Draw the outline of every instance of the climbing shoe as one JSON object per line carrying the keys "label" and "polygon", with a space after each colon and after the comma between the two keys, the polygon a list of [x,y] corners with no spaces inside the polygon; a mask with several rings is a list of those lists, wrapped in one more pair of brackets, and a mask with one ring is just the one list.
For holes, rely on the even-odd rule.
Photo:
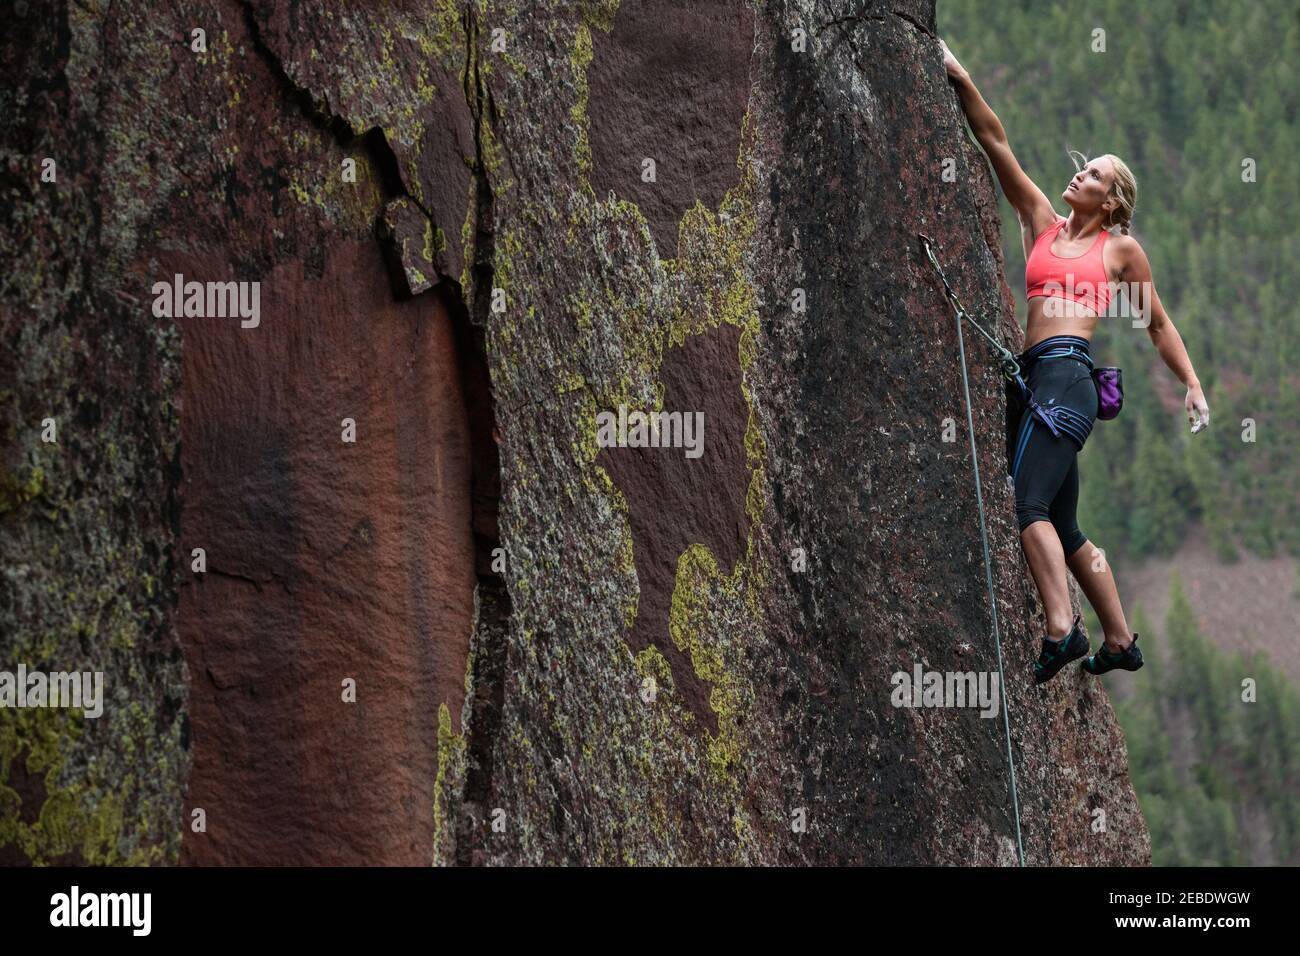
{"label": "climbing shoe", "polygon": [[1042,650],[1038,659],[1033,666],[1034,681],[1037,685],[1049,680],[1066,664],[1089,653],[1089,644],[1080,627],[1080,616],[1076,615],[1072,628],[1060,641],[1052,641],[1045,637],[1042,641]]}
{"label": "climbing shoe", "polygon": [[1134,632],[1132,643],[1122,653],[1116,654],[1106,650],[1104,643],[1097,653],[1087,657],[1080,665],[1087,672],[1094,675],[1100,675],[1115,669],[1123,669],[1129,671],[1135,671],[1141,668],[1144,662],[1141,651],[1137,646],[1138,635]]}

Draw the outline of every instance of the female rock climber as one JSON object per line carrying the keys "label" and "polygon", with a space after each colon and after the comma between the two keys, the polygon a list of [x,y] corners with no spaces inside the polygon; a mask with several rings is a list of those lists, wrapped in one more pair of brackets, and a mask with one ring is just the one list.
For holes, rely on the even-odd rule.
{"label": "female rock climber", "polygon": [[[1055,435],[1035,416],[1011,403],[1008,418],[1008,463],[1014,486],[1021,542],[1046,613],[1047,633],[1033,671],[1036,684],[1049,680],[1067,663],[1088,654],[1081,667],[1096,676],[1117,668],[1135,672],[1144,664],[1135,633],[1130,635],[1111,570],[1077,526],[1078,457],[1096,419],[1100,400],[1093,378],[1089,343],[1099,318],[1108,311],[1113,283],[1122,283],[1131,308],[1149,320],[1147,331],[1161,358],[1187,387],[1185,405],[1194,433],[1208,424],[1210,411],[1183,342],[1155,294],[1149,262],[1139,243],[1128,234],[1136,203],[1136,181],[1125,163],[1109,153],[1090,160],[1071,152],[1077,171],[1060,197],[1072,208],[1070,217],[1062,217],[1017,163],[1000,120],[982,97],[966,71],[941,40],[947,74],[956,87],[969,125],[989,158],[1003,191],[1019,217],[1026,256],[1027,331],[1019,364],[1035,400],[1051,410],[1062,434]],[[1071,619],[1066,573],[1067,564],[1098,615],[1104,632],[1103,646],[1092,656],[1077,614]]]}

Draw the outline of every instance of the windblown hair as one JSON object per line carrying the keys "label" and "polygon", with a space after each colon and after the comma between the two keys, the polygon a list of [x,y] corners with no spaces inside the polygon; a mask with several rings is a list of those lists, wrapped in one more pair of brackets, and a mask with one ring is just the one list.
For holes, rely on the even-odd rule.
{"label": "windblown hair", "polygon": [[[1118,226],[1124,235],[1128,235],[1135,211],[1137,196],[1137,185],[1133,173],[1125,162],[1113,154],[1106,153],[1100,156],[1111,161],[1114,172],[1114,178],[1109,195],[1118,198],[1118,204],[1112,212],[1103,226],[1108,229]],[[1075,150],[1067,150],[1078,171],[1089,161],[1087,157]]]}

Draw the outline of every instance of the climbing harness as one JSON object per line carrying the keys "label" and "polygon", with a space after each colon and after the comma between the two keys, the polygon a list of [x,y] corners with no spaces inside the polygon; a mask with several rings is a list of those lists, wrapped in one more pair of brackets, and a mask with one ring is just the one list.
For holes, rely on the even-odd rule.
{"label": "climbing harness", "polygon": [[[1031,361],[1056,358],[1068,358],[1085,366],[1093,373],[1095,368],[1082,338],[1071,336],[1059,336],[1042,340],[1021,356]],[[1048,401],[1048,409],[1062,433],[1066,435],[1082,450],[1092,430],[1094,421],[1092,417],[1065,404],[1055,404],[1055,398]],[[1031,436],[1034,417],[1026,416],[1021,427],[1019,439],[1011,469],[1012,481],[1016,480],[1021,462]],[[1018,412],[1013,411],[1012,418],[1019,417]]]}
{"label": "climbing harness", "polygon": [[[974,476],[987,585],[995,642],[999,680],[1004,691],[1001,695],[1010,777],[1010,789],[1013,805],[1019,863],[1022,868],[1025,864],[1021,830],[1014,760],[1011,741],[999,627],[976,446],[961,319],[964,315],[997,350],[1004,375],[1009,381],[1018,382],[1028,402],[1032,402],[1032,395],[1023,381],[1018,363],[1013,355],[968,315],[953,292],[933,252],[931,239],[918,233],[926,253],[939,276],[957,317],[957,330]],[[1056,435],[1050,416],[1042,415],[1044,419]]]}

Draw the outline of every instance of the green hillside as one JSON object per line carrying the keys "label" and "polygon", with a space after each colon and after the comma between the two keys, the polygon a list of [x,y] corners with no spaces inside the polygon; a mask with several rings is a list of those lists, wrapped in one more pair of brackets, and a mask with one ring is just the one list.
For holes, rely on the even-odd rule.
{"label": "green hillside", "polygon": [[1175,575],[1165,627],[1156,633],[1140,610],[1131,619],[1149,663],[1135,674],[1110,678],[1116,710],[1127,739],[1131,774],[1151,834],[1154,865],[1300,865],[1300,698],[1300,694],[1260,656],[1249,662],[1218,650],[1199,633],[1179,580]]}

